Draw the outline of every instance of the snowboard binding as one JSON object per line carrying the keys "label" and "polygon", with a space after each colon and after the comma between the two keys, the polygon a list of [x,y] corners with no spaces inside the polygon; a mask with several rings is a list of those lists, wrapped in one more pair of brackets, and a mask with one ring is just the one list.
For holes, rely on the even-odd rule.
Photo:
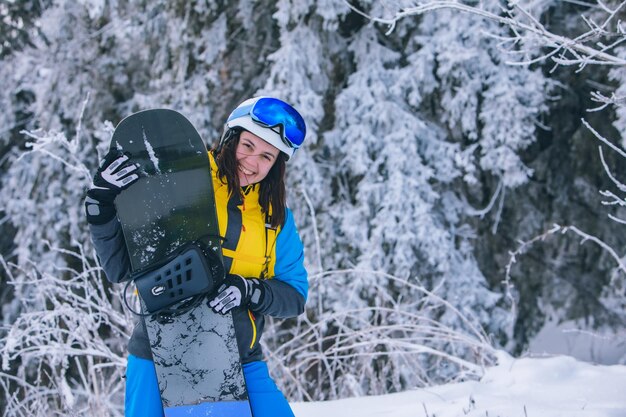
{"label": "snowboard binding", "polygon": [[[187,312],[199,304],[205,296],[213,292],[221,284],[225,277],[224,268],[220,258],[209,246],[197,241],[186,244],[162,261],[132,274],[124,290],[123,298],[127,308],[134,314],[141,317],[156,315],[158,320],[163,323],[171,322],[173,318]],[[136,285],[137,292],[143,302],[144,313],[138,312],[131,308],[128,302],[127,292],[132,282]]]}

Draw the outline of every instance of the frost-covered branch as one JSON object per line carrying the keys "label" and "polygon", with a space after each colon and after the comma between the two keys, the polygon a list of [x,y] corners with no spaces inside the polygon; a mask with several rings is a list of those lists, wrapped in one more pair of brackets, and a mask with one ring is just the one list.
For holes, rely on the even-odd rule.
{"label": "frost-covered branch", "polygon": [[[586,19],[589,27],[588,31],[574,38],[556,34],[547,29],[543,24],[517,1],[509,3],[509,8],[502,10],[504,14],[498,14],[491,11],[453,1],[439,0],[426,2],[414,7],[409,7],[393,11],[391,17],[386,18],[371,16],[345,0],[351,9],[375,22],[389,26],[388,34],[392,32],[399,21],[408,17],[415,16],[443,9],[454,10],[464,13],[469,13],[498,23],[511,29],[516,34],[505,41],[514,45],[532,40],[538,42],[540,46],[550,51],[546,53],[541,53],[539,57],[533,59],[510,62],[514,64],[527,64],[543,60],[551,59],[558,65],[570,66],[577,65],[581,69],[590,64],[616,66],[626,66],[626,60],[613,53],[616,47],[625,41],[626,37],[620,22],[616,25],[616,29],[612,32],[607,29],[618,13],[624,8],[626,2],[622,2],[614,9],[609,8],[601,2],[597,2],[608,15],[600,25]],[[608,36],[618,36],[616,40],[607,45],[602,44],[599,39]]]}
{"label": "frost-covered branch", "polygon": [[[404,279],[385,272],[359,269],[345,269],[319,272],[310,277],[313,285],[324,280],[328,286],[356,276],[372,276],[381,282],[371,289],[378,295],[377,305],[352,308],[346,304],[344,308],[327,309],[313,321],[306,317],[300,318],[295,329],[280,330],[270,335],[269,345],[270,364],[288,381],[300,381],[288,389],[289,397],[298,399],[317,398],[331,399],[368,393],[387,392],[389,382],[404,378],[409,385],[427,385],[444,381],[474,379],[482,375],[483,367],[495,362],[495,351],[488,337],[475,320],[432,291],[416,283],[416,279]],[[407,298],[394,296],[390,290],[390,283],[422,296]],[[461,328],[453,328],[441,320],[441,315],[452,315],[464,324]],[[380,366],[380,372],[373,371]]]}
{"label": "frost-covered branch", "polygon": [[[598,146],[598,151],[603,168],[607,176],[619,191],[626,194],[626,184],[616,178],[612,172],[606,161],[602,147]],[[589,131],[599,140],[619,155],[622,159],[626,159],[626,152],[596,131],[587,121],[583,119],[582,122]],[[624,196],[620,196],[609,190],[601,190],[600,193],[603,197],[609,198],[601,203],[605,205],[626,207],[626,199]],[[626,220],[621,219],[612,214],[608,214],[609,218],[621,224],[626,224]]]}
{"label": "frost-covered branch", "polygon": [[626,105],[626,96],[617,95],[614,91],[609,98],[601,93],[597,91],[591,93],[591,100],[601,104],[597,107],[588,109],[587,112],[595,112],[603,110],[609,106],[622,106]]}
{"label": "frost-covered branch", "polygon": [[610,141],[606,138],[597,132],[585,119],[581,119],[581,121],[586,128],[599,140],[608,146],[614,151],[620,155],[621,157],[626,158],[626,151],[615,145]]}
{"label": "frost-covered branch", "polygon": [[486,207],[482,209],[478,209],[470,208],[468,203],[467,214],[471,216],[477,216],[482,219],[487,214],[491,211],[502,191],[503,187],[503,182],[499,181],[495,191],[489,202]]}
{"label": "frost-covered branch", "polygon": [[[78,172],[88,178],[92,177],[84,162],[77,158],[76,153],[72,151],[76,146],[76,142],[70,142],[66,137],[64,133],[58,132],[55,133],[47,132],[40,134],[30,131],[22,131],[22,133],[35,141],[29,142],[25,145],[32,150],[21,154],[18,160],[27,157],[31,152],[43,154],[62,164],[69,169]],[[49,148],[56,148],[57,144],[61,146],[61,150],[52,150]]]}
{"label": "frost-covered branch", "polygon": [[34,261],[24,268],[0,258],[0,265],[9,278],[8,284],[14,287],[24,311],[11,326],[3,326],[0,341],[0,354],[2,358],[2,371],[0,375],[0,390],[8,400],[5,416],[17,416],[25,414],[36,416],[53,415],[61,411],[67,415],[109,416],[115,410],[121,416],[125,362],[123,347],[131,331],[131,318],[120,312],[119,293],[105,286],[102,269],[83,253],[50,248],[74,257],[84,266],[80,271],[69,268],[61,268],[54,274],[39,270]]}
{"label": "frost-covered branch", "polygon": [[613,258],[619,270],[626,274],[626,264],[624,261],[624,257],[619,255],[615,249],[608,244],[597,237],[585,232],[574,226],[563,226],[556,224],[553,227],[543,233],[538,235],[527,241],[519,241],[519,245],[516,250],[509,252],[510,257],[505,269],[505,278],[503,283],[508,290],[507,295],[514,309],[515,307],[515,300],[510,291],[513,287],[511,277],[511,271],[513,266],[517,261],[519,256],[523,255],[535,244],[541,241],[545,241],[549,237],[558,233],[565,234],[570,232],[582,238],[580,244],[590,241],[596,244]]}

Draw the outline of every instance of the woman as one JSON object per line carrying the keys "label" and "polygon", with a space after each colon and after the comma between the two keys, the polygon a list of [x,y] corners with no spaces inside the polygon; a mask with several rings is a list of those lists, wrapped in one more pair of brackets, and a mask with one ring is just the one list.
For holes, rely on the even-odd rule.
{"label": "woman", "polygon": [[[266,315],[282,318],[297,316],[303,312],[308,290],[307,273],[304,267],[303,247],[290,210],[286,206],[285,165],[304,140],[306,129],[303,119],[296,110],[283,101],[268,97],[258,97],[243,102],[230,115],[219,143],[209,154],[220,233],[224,236],[223,255],[227,276],[224,283],[207,302],[216,313],[225,314],[232,312],[242,364],[252,410],[255,417],[274,417],[293,416],[290,406],[269,375],[259,343],[263,329]],[[108,279],[118,283],[128,276],[130,266],[119,222],[116,217],[114,200],[121,190],[131,186],[138,178],[137,165],[132,163],[132,157],[112,151],[106,157],[94,178],[94,186],[88,191],[85,203],[87,218],[95,247]],[[137,325],[129,342],[125,410],[125,416],[163,416],[163,411],[145,325],[142,319]]]}

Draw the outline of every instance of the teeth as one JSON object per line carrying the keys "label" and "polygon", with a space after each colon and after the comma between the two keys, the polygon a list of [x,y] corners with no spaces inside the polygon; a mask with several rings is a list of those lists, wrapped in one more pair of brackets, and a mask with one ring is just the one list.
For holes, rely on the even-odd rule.
{"label": "teeth", "polygon": [[246,169],[241,166],[239,166],[239,170],[245,174],[246,175],[253,175],[253,172]]}

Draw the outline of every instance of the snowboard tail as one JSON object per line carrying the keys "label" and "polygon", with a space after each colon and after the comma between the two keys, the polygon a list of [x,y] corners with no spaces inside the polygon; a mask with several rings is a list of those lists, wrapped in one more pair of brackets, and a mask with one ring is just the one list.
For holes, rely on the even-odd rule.
{"label": "snowboard tail", "polygon": [[192,406],[184,406],[168,408],[165,411],[165,417],[178,417],[201,416],[237,417],[242,417],[251,415],[248,401],[231,401],[229,402],[224,402],[204,403]]}

